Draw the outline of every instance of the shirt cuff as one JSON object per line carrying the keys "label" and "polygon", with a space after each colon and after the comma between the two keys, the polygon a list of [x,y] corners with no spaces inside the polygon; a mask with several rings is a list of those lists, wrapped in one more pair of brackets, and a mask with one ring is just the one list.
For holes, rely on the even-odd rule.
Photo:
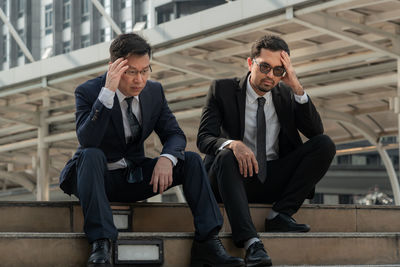
{"label": "shirt cuff", "polygon": [[308,102],[308,96],[306,92],[304,92],[304,94],[300,96],[301,95],[298,95],[294,94],[295,101],[300,104],[304,104]]}
{"label": "shirt cuff", "polygon": [[229,145],[233,140],[228,140],[224,142],[218,149],[218,151],[219,151],[225,148],[225,146]]}
{"label": "shirt cuff", "polygon": [[106,108],[111,109],[112,109],[114,101],[115,92],[107,88],[103,87],[102,87],[101,91],[98,97],[99,100]]}
{"label": "shirt cuff", "polygon": [[162,154],[159,156],[164,157],[165,157],[169,159],[173,164],[173,166],[177,166],[176,165],[178,161],[178,159],[174,156],[170,154]]}

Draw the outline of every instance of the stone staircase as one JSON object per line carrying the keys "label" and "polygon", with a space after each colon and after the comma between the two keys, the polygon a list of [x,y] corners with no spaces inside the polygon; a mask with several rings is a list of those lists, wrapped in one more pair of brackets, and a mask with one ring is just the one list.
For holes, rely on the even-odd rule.
{"label": "stone staircase", "polygon": [[[400,207],[390,206],[375,206],[337,205],[333,206],[321,205],[305,205],[294,217],[300,222],[310,224],[313,230],[309,233],[264,233],[264,217],[269,213],[270,206],[254,204],[251,208],[252,217],[269,254],[275,266],[376,266],[400,266]],[[83,221],[82,212],[78,202],[0,202],[0,266],[85,266],[89,251],[89,246],[82,231]],[[121,244],[136,241],[157,241],[162,243],[163,266],[188,267],[190,260],[190,251],[193,235],[192,215],[186,204],[143,203],[128,204],[113,203],[114,219],[120,231],[119,239]],[[244,252],[233,245],[230,236],[230,226],[222,206],[221,208],[225,221],[220,237],[228,251],[234,255],[244,257]],[[114,266],[129,266],[117,264]]]}

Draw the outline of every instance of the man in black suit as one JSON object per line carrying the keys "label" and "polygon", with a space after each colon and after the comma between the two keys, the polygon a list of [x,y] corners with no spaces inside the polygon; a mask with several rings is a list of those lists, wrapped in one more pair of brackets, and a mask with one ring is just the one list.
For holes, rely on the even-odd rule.
{"label": "man in black suit", "polygon": [[[266,231],[293,232],[306,232],[310,230],[309,225],[299,224],[290,216],[296,213],[306,198],[314,193],[315,185],[325,174],[335,154],[335,146],[329,137],[323,134],[323,127],[319,114],[297,78],[290,60],[288,44],[279,37],[269,35],[257,40],[252,46],[251,55],[247,60],[249,71],[246,76],[240,78],[217,80],[212,83],[202,115],[198,135],[197,144],[200,151],[206,154],[205,163],[213,189],[218,201],[223,201],[231,226],[234,243],[239,247],[246,247],[246,266],[270,266],[271,260],[258,236],[250,215],[248,203],[273,203],[272,210],[266,219]],[[309,140],[303,144],[298,131],[302,132]]]}
{"label": "man in black suit", "polygon": [[[84,230],[93,249],[88,261],[89,265],[104,266],[111,263],[111,241],[116,241],[118,233],[113,221],[112,211],[109,202],[134,202],[146,199],[182,183],[185,196],[194,217],[195,235],[192,247],[191,264],[205,264],[222,266],[244,266],[243,259],[232,257],[227,254],[218,237],[223,220],[209,183],[206,171],[198,154],[184,151],[186,144],[186,139],[166,101],[161,84],[148,80],[151,69],[150,63],[151,49],[148,43],[138,35],[131,33],[119,35],[110,45],[110,60],[108,72],[77,87],[75,92],[76,102],[76,131],[80,146],[71,160],[67,163],[60,176],[60,187],[68,194],[74,193],[79,199],[84,213]],[[143,142],[155,130],[163,146],[160,158],[145,158]]]}

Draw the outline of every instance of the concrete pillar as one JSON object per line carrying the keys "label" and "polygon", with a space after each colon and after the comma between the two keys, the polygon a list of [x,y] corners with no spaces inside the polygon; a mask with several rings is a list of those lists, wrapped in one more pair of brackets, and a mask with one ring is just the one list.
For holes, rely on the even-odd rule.
{"label": "concrete pillar", "polygon": [[148,27],[146,28],[153,28],[155,26],[156,22],[155,12],[154,1],[152,0],[148,0],[148,12],[147,23]]}
{"label": "concrete pillar", "polygon": [[[48,111],[41,111],[40,116],[40,126],[38,129],[38,145],[37,150],[39,162],[37,170],[37,195],[36,199],[39,201],[49,201],[49,183],[50,179],[49,172],[49,149],[48,144],[44,142],[44,138],[49,135],[49,125],[45,121],[48,116]],[[50,98],[47,96],[43,98],[43,107],[48,107],[50,104]]]}
{"label": "concrete pillar", "polygon": [[[398,101],[397,105],[400,105],[399,101],[400,99],[400,57],[398,57],[397,60],[397,91],[398,95],[396,99],[396,101]],[[398,112],[398,139],[397,141],[399,145],[399,173],[400,171],[400,112]],[[399,178],[400,176],[400,172],[398,176]],[[396,108],[399,109],[399,107]]]}

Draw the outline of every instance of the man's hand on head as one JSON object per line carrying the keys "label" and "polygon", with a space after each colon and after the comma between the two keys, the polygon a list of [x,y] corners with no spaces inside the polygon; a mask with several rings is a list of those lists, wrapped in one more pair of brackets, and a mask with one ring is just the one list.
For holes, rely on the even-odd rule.
{"label": "man's hand on head", "polygon": [[159,192],[161,194],[170,186],[172,185],[173,179],[172,177],[173,165],[172,161],[166,157],[160,156],[158,159],[153,171],[152,177],[149,185],[153,185],[153,192],[155,193]]}
{"label": "man's hand on head", "polygon": [[105,84],[105,88],[106,88],[114,92],[117,90],[122,75],[129,67],[129,65],[127,65],[127,59],[122,58],[118,58],[118,59],[111,63],[110,61]]}
{"label": "man's hand on head", "polygon": [[259,169],[257,160],[252,150],[245,145],[242,141],[234,140],[226,147],[232,150],[238,162],[240,173],[245,177],[252,177],[254,173],[254,172],[258,174]]}
{"label": "man's hand on head", "polygon": [[297,95],[303,95],[304,91],[302,86],[298,79],[294,69],[291,62],[290,57],[287,52],[283,51],[281,53],[281,61],[286,71],[286,75],[283,77],[281,81],[282,81],[293,89],[293,92]]}

